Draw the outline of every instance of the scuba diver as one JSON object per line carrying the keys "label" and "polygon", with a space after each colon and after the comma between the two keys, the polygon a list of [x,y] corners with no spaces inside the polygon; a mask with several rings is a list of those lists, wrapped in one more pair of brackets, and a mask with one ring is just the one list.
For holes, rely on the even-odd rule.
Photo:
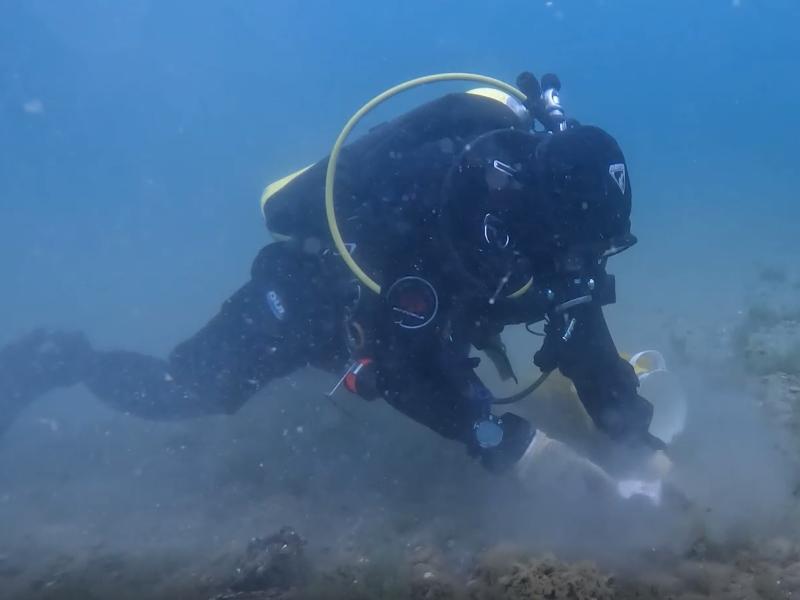
{"label": "scuba diver", "polygon": [[[630,225],[631,187],[627,163],[615,139],[603,130],[567,119],[560,103],[558,77],[523,73],[516,83],[526,99],[488,88],[448,94],[376,127],[330,156],[267,187],[262,198],[263,215],[275,241],[264,247],[253,261],[250,280],[224,302],[219,313],[191,338],[179,344],[165,360],[128,351],[94,349],[82,334],[38,331],[0,350],[0,432],[39,395],[57,387],[82,383],[105,404],[140,418],[165,420],[234,412],[269,382],[309,364],[341,377],[339,384],[367,399],[384,398],[392,407],[444,437],[459,442],[491,471],[513,470],[524,480],[535,481],[537,457],[569,456],[603,481],[609,476],[517,415],[496,409],[529,393],[536,384],[511,398],[496,398],[474,371],[479,360],[469,355],[473,347],[485,352],[505,379],[515,377],[500,337],[505,325],[544,322],[543,343],[533,360],[544,376],[557,369],[570,380],[594,425],[614,441],[649,460],[665,447],[649,430],[654,408],[637,392],[638,380],[632,366],[618,354],[602,311],[615,300],[615,278],[606,271],[607,259],[637,242]],[[334,163],[337,205],[328,204],[329,166]]]}

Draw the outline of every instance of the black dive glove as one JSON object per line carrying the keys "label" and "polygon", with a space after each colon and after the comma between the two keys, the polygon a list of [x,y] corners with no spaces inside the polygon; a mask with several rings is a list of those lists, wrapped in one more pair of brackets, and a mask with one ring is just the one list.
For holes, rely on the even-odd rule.
{"label": "black dive glove", "polygon": [[599,305],[587,304],[575,308],[567,314],[551,314],[543,345],[534,358],[534,363],[545,372],[557,368],[573,382],[582,403],[598,428],[615,440],[628,445],[658,450],[664,448],[664,443],[648,432],[653,413],[653,406],[637,393],[639,383],[633,367],[619,356]]}

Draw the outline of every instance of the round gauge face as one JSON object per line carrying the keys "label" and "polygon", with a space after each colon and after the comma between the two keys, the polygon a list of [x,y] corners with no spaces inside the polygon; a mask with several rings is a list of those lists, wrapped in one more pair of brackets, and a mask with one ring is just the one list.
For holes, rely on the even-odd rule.
{"label": "round gauge face", "polygon": [[502,442],[504,435],[503,429],[496,421],[487,419],[479,422],[474,425],[474,432],[479,446],[484,449],[496,447]]}
{"label": "round gauge face", "polygon": [[438,311],[438,297],[435,289],[427,280],[414,276],[408,276],[399,279],[392,284],[386,295],[390,308],[393,322],[404,329],[418,329],[431,323]]}

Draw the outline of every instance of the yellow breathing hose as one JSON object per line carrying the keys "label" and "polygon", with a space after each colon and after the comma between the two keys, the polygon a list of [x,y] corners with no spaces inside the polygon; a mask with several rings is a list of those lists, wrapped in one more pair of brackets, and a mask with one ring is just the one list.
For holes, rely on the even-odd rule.
{"label": "yellow breathing hose", "polygon": [[[334,196],[336,169],[340,153],[350,133],[366,114],[385,101],[407,90],[427,84],[448,81],[464,81],[480,83],[503,91],[523,102],[527,100],[526,95],[516,88],[500,80],[481,75],[468,73],[441,73],[413,79],[392,87],[370,100],[355,113],[346,124],[337,138],[331,151],[327,168],[325,186],[325,205],[327,221],[336,249],[345,263],[359,281],[366,287],[377,294],[381,293],[381,286],[366,273],[353,259],[344,241],[337,223],[334,204]],[[524,287],[524,291],[530,286],[530,282]]]}

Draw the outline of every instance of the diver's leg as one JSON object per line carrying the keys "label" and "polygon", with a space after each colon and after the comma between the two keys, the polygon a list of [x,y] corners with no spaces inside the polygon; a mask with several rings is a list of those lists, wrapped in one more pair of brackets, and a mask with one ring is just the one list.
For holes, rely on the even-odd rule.
{"label": "diver's leg", "polygon": [[166,361],[127,352],[103,352],[98,354],[92,374],[86,381],[89,388],[105,402],[121,410],[146,418],[169,419],[208,414],[234,412],[270,380],[281,377],[306,364],[323,348],[332,346],[335,335],[332,298],[317,291],[325,288],[325,277],[318,257],[304,253],[290,243],[275,243],[264,248],[254,262],[250,281],[225,302],[220,312],[200,331],[191,338],[177,346]]}
{"label": "diver's leg", "polygon": [[266,300],[261,292],[263,282],[251,280],[224,303],[219,313],[195,335],[175,348],[167,360],[127,351],[96,351],[93,368],[84,381],[91,391],[105,403],[119,410],[145,418],[164,420],[233,412],[270,380],[285,375],[305,362],[283,324],[270,313],[264,311]]}
{"label": "diver's leg", "polygon": [[93,356],[93,352],[85,336],[79,333],[54,332],[43,330],[37,330],[0,349],[0,435],[4,432],[22,411],[36,398],[54,388],[78,384],[90,370]]}
{"label": "diver's leg", "polygon": [[[43,354],[38,346],[52,345],[52,339],[37,340],[38,344],[12,345],[0,352],[0,418],[9,421],[37,396],[55,387],[83,382],[104,402],[118,409],[144,418],[171,419],[207,414],[233,412],[266,383],[304,365],[318,353],[333,348],[336,329],[333,316],[335,309],[330,294],[314,293],[325,288],[325,277],[317,257],[302,253],[289,244],[279,243],[265,247],[254,262],[250,280],[224,304],[220,312],[197,334],[177,347],[167,360],[124,351],[92,351],[87,342],[76,355],[68,348]],[[64,355],[72,357],[67,361],[43,360]]]}

